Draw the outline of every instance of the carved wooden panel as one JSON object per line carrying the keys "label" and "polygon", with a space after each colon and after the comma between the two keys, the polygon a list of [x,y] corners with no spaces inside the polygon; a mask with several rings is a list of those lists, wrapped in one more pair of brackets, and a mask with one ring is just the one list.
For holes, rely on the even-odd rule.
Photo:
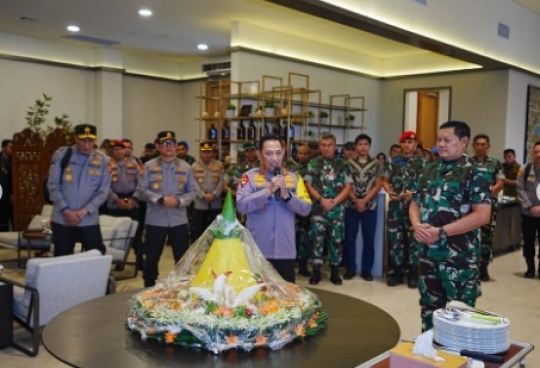
{"label": "carved wooden panel", "polygon": [[73,143],[73,138],[67,135],[63,129],[57,129],[48,135],[46,144],[39,134],[34,132],[27,128],[13,136],[13,185],[14,207],[14,228],[19,231],[27,228],[28,224],[33,217],[41,212],[44,202],[42,191],[42,184],[49,170],[52,155],[59,147]]}
{"label": "carved wooden panel", "polygon": [[72,134],[66,134],[65,130],[58,128],[51,132],[47,137],[45,146],[48,152],[52,155],[59,147],[71,145],[75,143]]}

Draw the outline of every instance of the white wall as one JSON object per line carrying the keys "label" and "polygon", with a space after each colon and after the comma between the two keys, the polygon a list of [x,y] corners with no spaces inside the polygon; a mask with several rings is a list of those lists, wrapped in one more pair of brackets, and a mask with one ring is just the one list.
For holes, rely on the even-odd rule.
{"label": "white wall", "polygon": [[[455,0],[451,1],[431,0],[424,6],[413,0],[325,0],[323,1],[378,20],[426,37],[463,48],[472,52],[520,66],[536,73],[540,73],[540,59],[538,55],[538,34],[540,34],[540,16],[517,3],[509,0]],[[500,22],[510,27],[510,38],[506,39],[497,36],[497,24]]]}
{"label": "white wall", "polygon": [[49,114],[45,125],[54,126],[54,117],[66,113],[73,124],[77,124],[85,122],[92,123],[94,118],[94,76],[92,72],[76,69],[0,59],[0,137],[9,138],[26,127],[25,117],[29,107],[44,93],[53,97]]}
{"label": "white wall", "polygon": [[[25,116],[29,106],[44,93],[53,97],[46,125],[54,126],[54,117],[66,113],[73,124],[86,123],[96,124],[96,72],[71,68],[0,59],[0,139],[12,138],[13,134],[26,128]],[[106,132],[118,132],[112,138],[129,137],[135,142],[135,154],[139,155],[145,143],[152,142],[160,130],[171,129],[175,131],[179,139],[185,139],[194,147],[198,138],[197,124],[194,119],[198,116],[198,103],[195,98],[199,90],[199,82],[177,82],[122,75],[120,104],[122,104],[119,117],[120,121],[107,121],[107,127],[98,127],[98,142],[105,138]],[[197,155],[197,149],[190,151]]]}
{"label": "white wall", "polygon": [[198,93],[198,82],[188,82],[182,83],[157,80],[132,76],[124,76],[123,89],[123,100],[124,116],[123,127],[124,135],[131,138],[135,145],[135,153],[139,155],[145,143],[153,142],[159,131],[166,130],[174,130],[178,140],[187,140],[190,145],[190,154],[199,155],[194,143],[198,138],[197,124],[194,119],[198,116],[198,106],[195,97]]}
{"label": "white wall", "polygon": [[436,76],[427,76],[412,78],[406,78],[383,81],[381,101],[384,101],[381,111],[381,120],[386,124],[381,139],[385,152],[398,139],[403,130],[404,89],[417,89],[445,87],[452,87],[451,106],[451,119],[465,121],[471,126],[473,136],[480,133],[489,134],[492,145],[491,155],[502,159],[502,152],[505,148],[506,139],[508,81],[508,71],[493,71],[489,72],[474,72]]}
{"label": "white wall", "polygon": [[[231,80],[260,80],[263,75],[282,77],[287,85],[287,77],[289,72],[310,75],[309,88],[322,91],[322,103],[328,104],[330,95],[345,94],[365,97],[367,111],[364,119],[365,133],[371,136],[373,140],[371,153],[376,155],[380,150],[380,142],[381,122],[379,118],[380,111],[380,90],[381,82],[377,80],[310,65],[244,52],[232,52],[231,58],[233,66]],[[355,136],[360,134],[361,130],[353,130],[349,136],[349,140],[354,140]],[[353,113],[356,115],[355,124],[359,124],[359,113]]]}

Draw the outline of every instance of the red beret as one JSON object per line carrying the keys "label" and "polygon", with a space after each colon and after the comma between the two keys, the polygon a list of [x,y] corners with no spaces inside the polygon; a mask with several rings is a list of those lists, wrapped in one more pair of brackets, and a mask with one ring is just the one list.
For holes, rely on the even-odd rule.
{"label": "red beret", "polygon": [[110,141],[110,148],[120,147],[125,148],[124,142],[122,140],[116,139],[114,139]]}
{"label": "red beret", "polygon": [[401,135],[399,139],[399,143],[403,143],[404,141],[408,139],[412,139],[417,140],[417,136],[416,132],[412,131],[406,131]]}

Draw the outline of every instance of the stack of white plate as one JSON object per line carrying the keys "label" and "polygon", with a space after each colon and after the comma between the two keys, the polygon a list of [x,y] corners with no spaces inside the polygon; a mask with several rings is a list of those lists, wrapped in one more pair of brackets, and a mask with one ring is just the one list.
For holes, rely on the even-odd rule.
{"label": "stack of white plate", "polygon": [[468,318],[454,318],[443,309],[435,310],[433,317],[434,329],[434,340],[439,344],[450,349],[459,350],[466,349],[488,354],[497,354],[507,351],[510,345],[509,334],[510,321],[504,317],[500,323],[492,323],[484,321],[479,321]]}

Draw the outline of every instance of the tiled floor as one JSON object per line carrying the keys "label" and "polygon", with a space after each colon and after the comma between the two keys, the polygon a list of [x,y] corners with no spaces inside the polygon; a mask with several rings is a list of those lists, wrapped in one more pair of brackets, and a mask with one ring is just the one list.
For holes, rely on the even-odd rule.
{"label": "tiled floor", "polygon": [[[540,348],[540,282],[538,278],[531,280],[523,278],[524,263],[520,250],[497,257],[490,268],[493,281],[483,284],[483,295],[478,302],[478,308],[497,312],[503,314],[511,320],[510,336],[512,340],[530,343]],[[319,284],[320,289],[330,290],[359,298],[378,306],[392,315],[397,321],[401,330],[401,338],[406,339],[414,339],[420,331],[420,324],[418,300],[418,293],[403,286],[392,288],[387,287],[381,279],[373,282],[365,282],[358,277],[338,287],[325,280]],[[0,367],[18,368],[65,367],[65,365],[57,361],[43,347],[37,358],[30,358],[11,348],[0,350]],[[166,249],[160,265],[160,270],[165,273],[173,267],[171,249]],[[540,352],[534,351],[527,357],[527,367],[540,367]],[[119,289],[142,287],[142,280],[139,275],[137,279],[120,282]],[[307,280],[301,277],[298,283],[307,286]]]}

